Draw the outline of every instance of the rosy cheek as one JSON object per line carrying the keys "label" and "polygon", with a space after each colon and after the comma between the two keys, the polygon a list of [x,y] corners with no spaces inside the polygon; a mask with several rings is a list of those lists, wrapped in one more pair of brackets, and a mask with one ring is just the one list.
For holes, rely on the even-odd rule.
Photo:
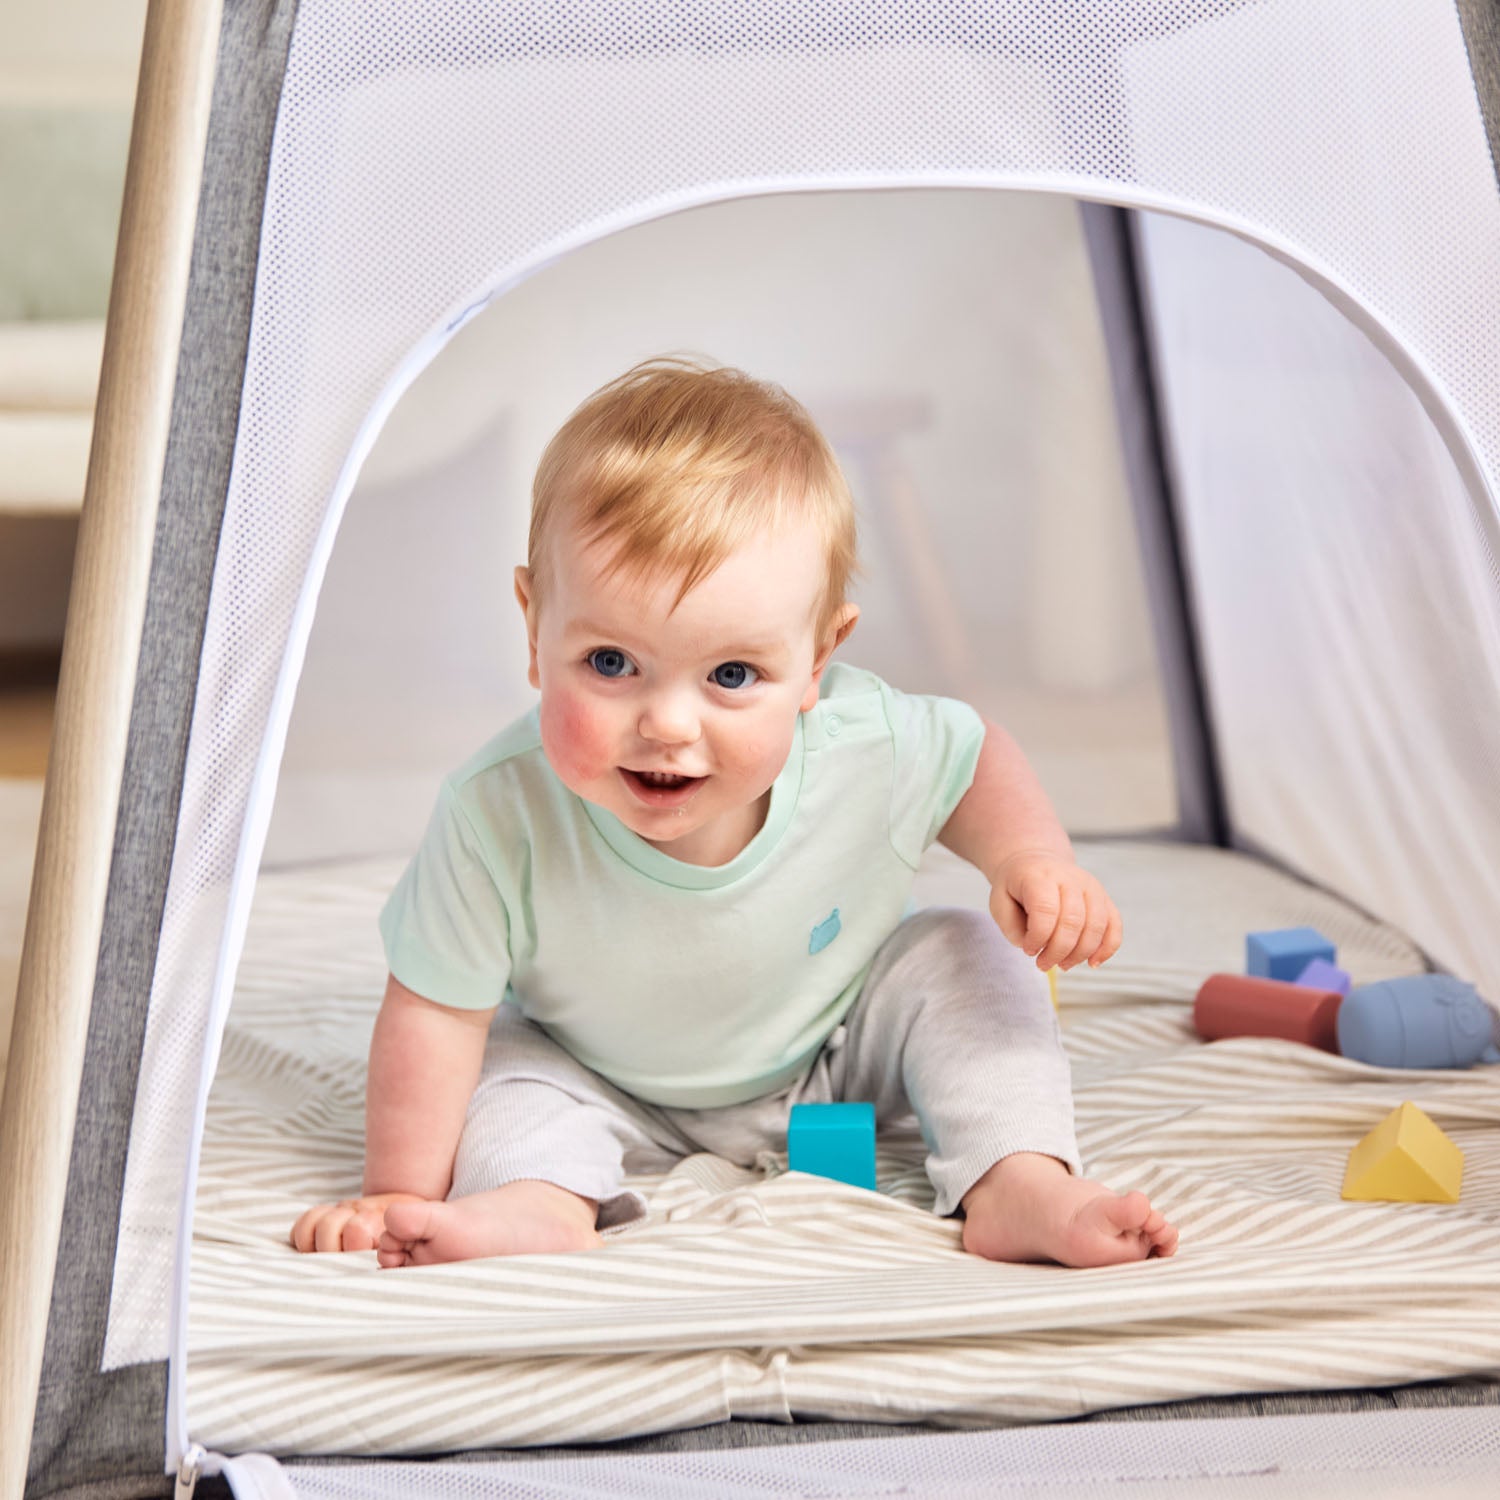
{"label": "rosy cheek", "polygon": [[731,737],[725,748],[724,756],[735,774],[748,780],[769,782],[775,779],[785,764],[791,745],[791,735],[774,731],[761,730],[757,732],[746,731]]}
{"label": "rosy cheek", "polygon": [[594,779],[612,768],[614,761],[613,738],[606,718],[583,695],[550,689],[542,697],[540,719],[543,747],[549,761],[563,782],[570,785]]}

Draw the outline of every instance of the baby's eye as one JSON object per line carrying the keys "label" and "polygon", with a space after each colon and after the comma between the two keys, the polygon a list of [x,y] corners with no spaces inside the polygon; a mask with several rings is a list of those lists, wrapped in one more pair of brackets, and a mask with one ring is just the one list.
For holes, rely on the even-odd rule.
{"label": "baby's eye", "polygon": [[759,678],[756,670],[743,662],[728,662],[719,665],[711,673],[711,680],[719,687],[731,690],[744,688],[754,683]]}
{"label": "baby's eye", "polygon": [[607,678],[622,678],[633,674],[636,669],[625,653],[617,648],[601,648],[588,653],[587,662],[598,675]]}

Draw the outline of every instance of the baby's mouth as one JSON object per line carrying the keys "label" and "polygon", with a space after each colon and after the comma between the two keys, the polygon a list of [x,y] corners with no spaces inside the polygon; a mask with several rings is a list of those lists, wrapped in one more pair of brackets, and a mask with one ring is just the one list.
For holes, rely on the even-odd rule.
{"label": "baby's mouth", "polygon": [[637,798],[651,806],[671,806],[686,800],[706,778],[670,772],[621,768],[621,776]]}

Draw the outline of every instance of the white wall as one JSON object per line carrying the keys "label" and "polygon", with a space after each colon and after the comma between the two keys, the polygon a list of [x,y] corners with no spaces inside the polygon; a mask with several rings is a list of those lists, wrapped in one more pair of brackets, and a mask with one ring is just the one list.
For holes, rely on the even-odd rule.
{"label": "white wall", "polygon": [[[60,646],[77,524],[68,513],[81,502],[100,334],[73,320],[102,320],[107,296],[146,7],[145,0],[47,0],[40,4],[0,2],[0,653],[54,651]],[[56,376],[59,365],[80,365],[81,387],[60,400]]]}
{"label": "white wall", "polygon": [[0,105],[19,103],[87,103],[129,106],[133,100],[147,0],[43,0],[39,3],[7,0],[0,7]]}

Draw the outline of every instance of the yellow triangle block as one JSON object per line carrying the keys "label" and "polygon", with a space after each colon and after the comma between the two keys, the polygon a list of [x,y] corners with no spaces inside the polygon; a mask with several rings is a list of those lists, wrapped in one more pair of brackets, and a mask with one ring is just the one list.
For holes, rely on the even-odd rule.
{"label": "yellow triangle block", "polygon": [[1452,1203],[1459,1201],[1464,1158],[1460,1149],[1420,1108],[1408,1101],[1400,1105],[1356,1145],[1350,1155],[1341,1195],[1348,1200]]}

